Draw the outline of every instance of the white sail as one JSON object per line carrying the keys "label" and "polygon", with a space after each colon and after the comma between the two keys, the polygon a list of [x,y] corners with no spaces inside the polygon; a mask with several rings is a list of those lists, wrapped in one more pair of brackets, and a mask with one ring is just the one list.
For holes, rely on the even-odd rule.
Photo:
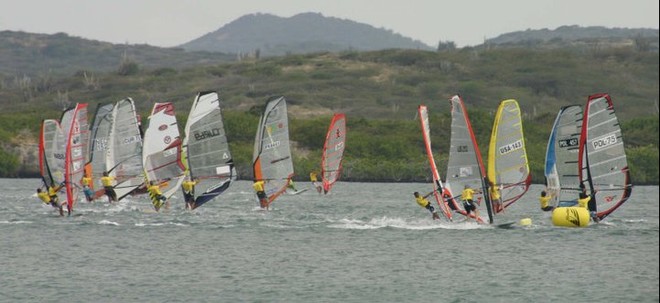
{"label": "white sail", "polygon": [[142,159],[142,139],[138,125],[137,117],[133,101],[130,97],[118,102],[113,109],[112,116],[112,125],[110,133],[109,148],[106,154],[106,171],[117,180],[114,189],[117,195],[117,199],[121,200],[144,183]]}
{"label": "white sail", "polygon": [[160,185],[160,189],[163,195],[167,198],[171,197],[179,188],[183,180],[185,169],[181,159],[181,153],[182,143],[174,110],[173,103],[155,103],[149,118],[149,125],[144,134],[143,149],[142,155],[144,168],[147,182],[154,181]]}
{"label": "white sail", "polygon": [[61,127],[57,120],[51,119],[45,119],[42,123],[39,149],[40,165],[40,170],[42,178],[46,186],[58,185],[65,181],[64,175],[65,167],[65,139]]}
{"label": "white sail", "polygon": [[[452,192],[458,197],[466,185],[472,188],[475,192],[473,199],[480,213],[481,218],[477,218],[477,220],[483,222],[485,218],[488,222],[492,223],[492,209],[489,201],[484,194],[487,190],[484,180],[485,172],[480,152],[466,111],[462,99],[457,95],[450,99],[452,119],[450,145],[446,182]],[[460,214],[465,214],[465,210],[457,210]]]}
{"label": "white sail", "polygon": [[582,109],[579,105],[563,106],[558,113],[553,126],[547,145],[545,161],[545,174],[548,193],[552,198],[549,206],[557,206],[563,203],[574,204],[577,197],[580,183],[579,176],[578,158],[579,152],[579,145],[582,123]]}
{"label": "white sail", "polygon": [[580,179],[590,190],[592,198],[589,204],[590,211],[595,211],[598,219],[602,220],[627,201],[631,194],[632,186],[620,125],[616,116],[611,98],[608,94],[596,94],[589,97],[585,110],[581,135],[579,164],[580,169]]}
{"label": "white sail", "polygon": [[215,91],[208,91],[197,94],[190,111],[185,128],[185,135],[183,143],[185,159],[190,177],[197,180],[193,194],[195,201],[192,207],[196,208],[213,199],[224,192],[237,177],[233,162],[233,158],[230,151],[218,95]]}
{"label": "white sail", "polygon": [[284,97],[269,98],[259,124],[255,140],[255,145],[253,155],[253,170],[255,180],[263,180],[265,183],[265,192],[268,197],[268,203],[274,201],[281,193],[285,191],[290,179],[294,175],[293,165],[289,143],[288,119],[286,101]]}
{"label": "white sail", "polygon": [[100,182],[100,180],[106,168],[106,153],[108,152],[109,142],[108,142],[112,124],[112,116],[113,104],[100,105],[97,108],[90,130],[89,150],[88,154],[89,156],[87,164],[89,166],[86,170],[92,180],[91,188],[98,193],[94,194],[99,197],[104,191],[104,189]]}

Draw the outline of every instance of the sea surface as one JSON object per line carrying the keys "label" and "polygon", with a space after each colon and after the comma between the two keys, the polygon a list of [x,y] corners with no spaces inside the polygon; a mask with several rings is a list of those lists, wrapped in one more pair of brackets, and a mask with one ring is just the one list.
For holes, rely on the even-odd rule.
{"label": "sea surface", "polygon": [[36,179],[0,179],[0,302],[508,302],[659,302],[659,186],[636,186],[629,201],[601,223],[584,228],[563,228],[551,226],[549,214],[540,211],[537,198],[543,187],[535,184],[525,196],[496,218],[496,223],[517,222],[523,218],[532,218],[532,226],[506,229],[469,222],[452,223],[432,220],[430,214],[415,203],[412,191],[428,192],[432,185],[421,183],[364,183],[338,182],[329,195],[318,195],[307,182],[297,182],[298,187],[311,189],[299,195],[284,195],[274,202],[270,211],[260,211],[249,181],[238,181],[225,194],[194,211],[185,211],[180,194],[171,199],[172,207],[166,212],[154,213],[146,196],[135,196],[110,206],[105,199],[92,203],[80,202],[71,217],[60,217],[54,209],[44,205],[33,195],[40,182]]}

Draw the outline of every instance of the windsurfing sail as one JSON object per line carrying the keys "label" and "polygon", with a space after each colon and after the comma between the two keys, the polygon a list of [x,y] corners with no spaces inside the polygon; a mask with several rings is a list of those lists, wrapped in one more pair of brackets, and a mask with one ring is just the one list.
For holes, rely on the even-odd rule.
{"label": "windsurfing sail", "polygon": [[430,126],[427,107],[424,105],[419,105],[418,109],[423,139],[424,139],[425,147],[432,175],[433,183],[433,194],[436,201],[443,214],[448,220],[452,220],[452,215],[449,206],[443,197],[452,197],[452,195],[448,188],[443,185],[438,172],[431,146],[430,130]]}
{"label": "windsurfing sail", "polygon": [[144,183],[144,175],[142,160],[142,139],[139,128],[133,100],[129,97],[120,101],[115,105],[111,114],[112,121],[110,130],[108,151],[106,154],[106,171],[117,181],[113,188],[117,195],[117,199],[121,200]]}
{"label": "windsurfing sail", "polygon": [[628,200],[632,191],[632,184],[624,147],[623,139],[619,123],[615,113],[611,97],[607,94],[590,95],[585,108],[580,140],[578,161],[580,169],[580,178],[590,190],[592,199],[589,203],[589,211],[595,211],[598,219],[602,220]]}
{"label": "windsurfing sail", "polygon": [[39,145],[39,163],[40,173],[45,186],[49,187],[54,185],[56,186],[65,181],[64,175],[65,167],[65,154],[64,150],[65,144],[65,139],[58,121],[53,119],[47,119],[42,121]]}
{"label": "windsurfing sail", "polygon": [[501,102],[497,111],[491,135],[489,148],[488,167],[488,180],[494,184],[500,191],[500,207],[493,207],[495,213],[499,213],[516,201],[526,193],[531,183],[531,178],[525,146],[525,141],[523,133],[522,120],[519,106],[516,100],[510,99]]}
{"label": "windsurfing sail", "polygon": [[78,103],[76,106],[68,110],[62,120],[65,124],[64,127],[66,140],[65,149],[65,185],[67,197],[67,209],[72,212],[77,200],[78,194],[82,189],[81,180],[83,176],[89,137],[89,130],[87,114],[87,103]]}
{"label": "windsurfing sail", "polygon": [[333,117],[327,132],[322,155],[321,174],[324,193],[328,193],[334,184],[340,177],[346,137],[346,119],[344,113],[336,113]]}
{"label": "windsurfing sail", "polygon": [[218,94],[213,91],[199,92],[193,102],[185,128],[185,136],[183,141],[184,153],[190,178],[198,181],[193,190],[194,200],[193,209],[198,207],[213,199],[228,189],[230,185],[237,177],[225,130]]}
{"label": "windsurfing sail", "polygon": [[105,169],[106,153],[108,149],[108,141],[111,128],[112,118],[111,114],[113,109],[113,104],[99,104],[97,108],[91,124],[90,125],[90,133],[88,157],[85,171],[92,180],[90,186],[92,190],[96,190],[95,196],[97,197],[101,196],[104,191],[103,187],[100,181],[102,174]]}
{"label": "windsurfing sail", "polygon": [[267,103],[264,112],[261,116],[255,139],[255,144],[253,154],[253,172],[255,181],[262,180],[265,182],[264,189],[268,199],[268,204],[272,203],[276,198],[286,190],[290,179],[294,174],[292,158],[289,143],[289,137],[287,107],[285,98],[283,96],[270,98]]}
{"label": "windsurfing sail", "polygon": [[[451,188],[455,188],[457,193],[462,191],[466,185],[474,189],[475,193],[473,199],[478,209],[483,209],[484,203],[487,211],[485,216],[489,223],[493,223],[493,214],[488,195],[483,194],[488,192],[484,180],[485,172],[481,156],[463,101],[460,96],[456,95],[450,99],[452,120],[451,125],[451,131],[450,146],[446,182],[452,192]],[[456,210],[460,213],[466,215],[465,211],[457,207]],[[483,222],[483,218],[479,217],[476,221]],[[450,203],[458,204],[453,198]],[[480,216],[484,216],[484,212],[480,210]]]}
{"label": "windsurfing sail", "polygon": [[[185,169],[181,159],[182,141],[180,135],[173,104],[170,102],[166,103],[155,103],[152,110],[151,114],[148,118],[149,124],[144,134],[142,157],[147,184],[153,181],[159,184],[162,195],[169,199],[180,187],[184,177]],[[152,201],[155,206],[158,201],[156,197],[152,197]]]}
{"label": "windsurfing sail", "polygon": [[577,105],[569,105],[561,108],[558,113],[553,125],[548,141],[545,159],[545,176],[548,193],[552,198],[549,204],[551,206],[558,206],[564,203],[574,204],[579,192],[579,183],[580,185],[578,160],[580,135],[582,126],[582,118],[583,114],[581,106]]}

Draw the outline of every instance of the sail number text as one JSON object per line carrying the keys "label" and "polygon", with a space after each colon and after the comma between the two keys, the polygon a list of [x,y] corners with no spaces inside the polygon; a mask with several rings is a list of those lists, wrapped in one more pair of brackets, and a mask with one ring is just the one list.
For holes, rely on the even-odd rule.
{"label": "sail number text", "polygon": [[616,133],[611,133],[596,139],[592,141],[592,143],[594,150],[605,148],[614,144],[617,143],[617,138],[615,134]]}
{"label": "sail number text", "polygon": [[499,148],[499,151],[500,155],[506,154],[519,149],[523,147],[522,142],[521,140],[518,140],[514,142],[503,146]]}

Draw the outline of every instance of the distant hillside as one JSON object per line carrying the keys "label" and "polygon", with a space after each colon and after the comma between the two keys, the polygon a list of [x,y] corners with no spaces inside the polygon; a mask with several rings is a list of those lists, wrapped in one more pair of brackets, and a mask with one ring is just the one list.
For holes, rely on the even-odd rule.
{"label": "distant hillside", "polygon": [[487,39],[485,45],[496,45],[503,46],[507,45],[524,46],[533,46],[537,45],[563,47],[568,46],[593,45],[597,44],[601,45],[620,46],[638,44],[637,47],[643,47],[647,50],[658,51],[659,29],[639,28],[608,28],[600,26],[582,27],[574,25],[572,26],[561,26],[554,30],[544,29],[519,31],[503,34],[491,39]]}
{"label": "distant hillside", "polygon": [[123,59],[139,62],[140,66],[153,69],[158,68],[179,68],[205,64],[215,64],[235,60],[235,55],[228,55],[216,53],[196,52],[187,52],[179,48],[163,48],[146,45],[132,45],[116,44],[74,37],[61,33],[51,35],[9,31],[0,31],[0,75],[44,75],[48,74],[63,75],[69,75],[81,70],[101,72],[113,71],[118,69]]}
{"label": "distant hillside", "polygon": [[257,51],[263,56],[277,56],[289,54],[301,54],[326,51],[333,52],[351,50],[364,51],[390,49],[394,48],[403,49],[433,50],[433,48],[419,41],[408,38],[385,29],[378,29],[373,26],[345,19],[324,16],[318,13],[303,13],[287,18],[283,18],[268,14],[254,14],[243,16],[215,31],[179,46],[189,51],[212,51],[228,53],[249,53]]}

